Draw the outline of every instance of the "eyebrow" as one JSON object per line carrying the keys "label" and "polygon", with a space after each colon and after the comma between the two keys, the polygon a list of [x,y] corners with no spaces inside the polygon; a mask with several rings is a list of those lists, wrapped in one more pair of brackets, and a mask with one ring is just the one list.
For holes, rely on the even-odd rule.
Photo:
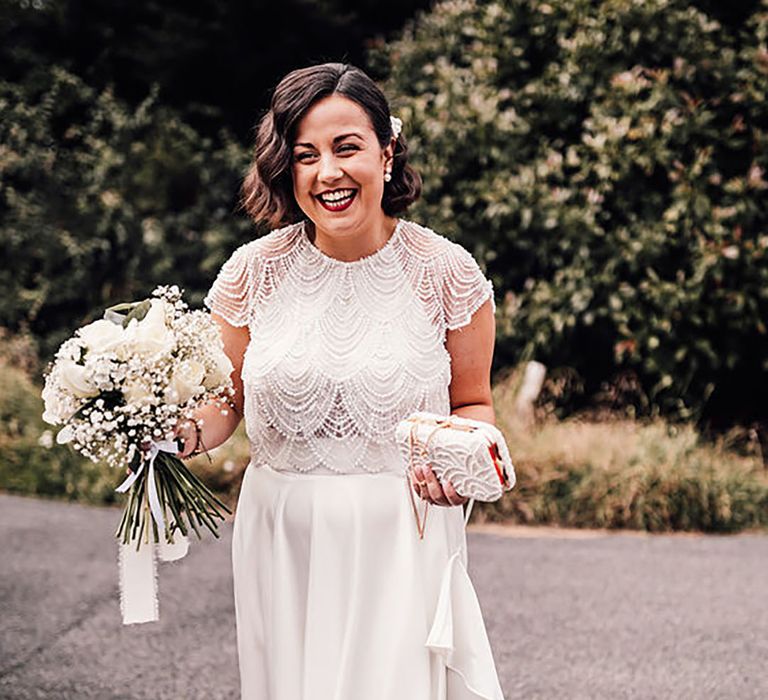
{"label": "eyebrow", "polygon": [[[353,136],[358,138],[364,140],[362,136],[355,132],[348,133],[337,136],[333,139],[333,144],[348,137]],[[295,143],[293,148],[301,146],[313,147],[313,144],[305,142],[300,143]]]}

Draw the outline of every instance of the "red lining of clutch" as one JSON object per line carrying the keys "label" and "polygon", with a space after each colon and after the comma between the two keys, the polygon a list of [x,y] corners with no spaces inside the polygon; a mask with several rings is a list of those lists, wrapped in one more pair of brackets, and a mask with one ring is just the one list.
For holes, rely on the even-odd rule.
{"label": "red lining of clutch", "polygon": [[508,486],[508,478],[505,469],[499,465],[500,456],[498,450],[498,444],[494,442],[488,445],[488,450],[492,460],[501,484],[504,488]]}

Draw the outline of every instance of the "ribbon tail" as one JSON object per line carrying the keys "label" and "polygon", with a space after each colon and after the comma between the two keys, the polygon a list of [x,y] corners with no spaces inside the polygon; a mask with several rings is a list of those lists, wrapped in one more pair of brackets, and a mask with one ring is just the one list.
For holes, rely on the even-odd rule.
{"label": "ribbon tail", "polygon": [[[178,454],[178,446],[174,440],[161,440],[153,443],[149,465],[148,479],[149,477],[148,497],[153,518],[157,524],[160,543],[165,543],[165,517],[156,488],[154,469],[154,462],[160,450],[172,454]],[[187,551],[183,542],[188,542],[184,536],[179,546],[175,548],[175,543],[167,546],[161,546],[158,553],[161,559],[171,561],[185,556]]]}
{"label": "ribbon tail", "polygon": [[464,521],[464,525],[466,529],[470,516],[475,500],[475,498],[471,498],[468,503],[468,505],[465,514]]}
{"label": "ribbon tail", "polygon": [[163,512],[158,495],[155,481],[154,464],[156,453],[154,453],[150,460],[148,470],[148,488],[147,492],[152,515],[157,525],[158,529],[159,541],[162,542],[165,538],[165,525]]}
{"label": "ribbon tail", "polygon": [[[155,483],[154,461],[159,450],[174,454],[179,451],[174,441],[158,441],[152,445],[148,461],[148,478],[147,494],[152,516],[158,527],[159,543],[151,542],[137,548],[135,538],[127,544],[119,543],[119,575],[121,616],[124,625],[157,621],[159,617],[158,582],[157,559],[164,561],[174,561],[186,556],[189,546],[189,539],[180,532],[173,535],[174,542],[166,542],[166,531],[164,515]],[[122,492],[128,490],[141,473],[146,461],[142,461],[140,468],[126,479],[116,490]]]}
{"label": "ribbon tail", "polygon": [[[167,529],[165,525],[164,514],[158,497],[154,480],[154,459],[155,454],[150,464],[150,483],[148,494],[151,509],[158,526],[160,536],[157,551],[158,556],[161,561],[173,561],[181,559],[187,555],[189,547],[189,539],[179,530],[174,535],[171,529],[172,542],[166,541],[165,533]],[[173,454],[178,454],[178,445],[173,441],[162,440],[154,443],[158,450]]]}
{"label": "ribbon tail", "polygon": [[129,489],[133,484],[139,476],[144,468],[144,463],[142,460],[141,465],[137,471],[130,474],[126,478],[114,491],[122,493]]}
{"label": "ribbon tail", "polygon": [[141,546],[137,552],[135,540],[126,544],[119,543],[120,608],[124,625],[157,621],[159,617],[156,553],[155,546],[151,541],[148,545]]}
{"label": "ribbon tail", "polygon": [[174,539],[173,543],[167,542],[163,538],[158,545],[158,556],[161,561],[173,561],[181,559],[187,555],[189,548],[189,539],[179,531],[173,535]]}

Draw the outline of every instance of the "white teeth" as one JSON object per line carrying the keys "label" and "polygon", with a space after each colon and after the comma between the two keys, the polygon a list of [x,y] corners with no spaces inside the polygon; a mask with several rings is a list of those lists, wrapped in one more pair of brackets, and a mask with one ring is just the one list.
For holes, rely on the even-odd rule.
{"label": "white teeth", "polygon": [[323,201],[330,202],[338,202],[345,199],[349,198],[354,192],[354,190],[342,190],[331,193],[320,195],[320,197]]}

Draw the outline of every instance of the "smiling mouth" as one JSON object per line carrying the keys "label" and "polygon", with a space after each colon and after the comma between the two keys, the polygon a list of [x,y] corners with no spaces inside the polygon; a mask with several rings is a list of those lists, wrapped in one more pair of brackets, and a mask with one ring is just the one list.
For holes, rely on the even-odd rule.
{"label": "smiling mouth", "polygon": [[315,196],[325,208],[332,211],[338,211],[346,208],[351,204],[357,193],[356,189],[349,188],[334,191],[330,193]]}

